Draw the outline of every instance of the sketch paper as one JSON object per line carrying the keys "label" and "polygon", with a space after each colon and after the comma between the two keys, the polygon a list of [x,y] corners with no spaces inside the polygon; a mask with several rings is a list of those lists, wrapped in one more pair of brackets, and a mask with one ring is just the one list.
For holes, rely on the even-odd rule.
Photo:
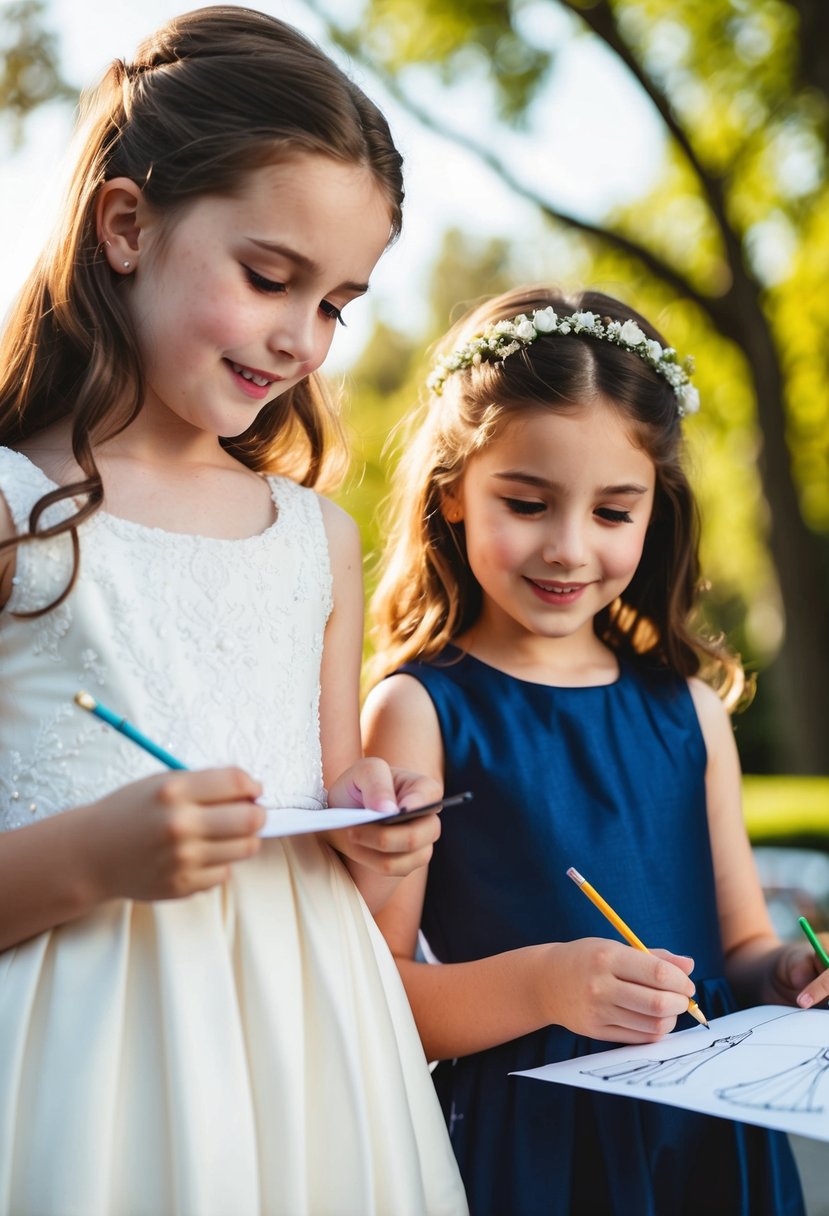
{"label": "sketch paper", "polygon": [[829,1010],[802,1010],[787,1006],[761,1006],[711,1020],[709,1031],[701,1025],[670,1035],[656,1043],[618,1048],[518,1073],[514,1075],[668,1104],[829,1142]]}
{"label": "sketch paper", "polygon": [[311,809],[281,807],[268,809],[266,822],[259,835],[265,837],[278,837],[304,834],[347,827],[362,824],[389,817],[383,813],[371,810],[342,808],[315,808]]}

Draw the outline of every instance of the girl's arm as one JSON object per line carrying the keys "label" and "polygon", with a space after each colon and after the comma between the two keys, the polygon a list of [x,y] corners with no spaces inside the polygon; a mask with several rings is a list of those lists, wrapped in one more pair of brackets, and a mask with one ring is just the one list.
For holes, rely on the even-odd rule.
{"label": "girl's arm", "polygon": [[[814,1003],[829,997],[829,972],[823,973],[807,941],[782,944],[772,927],[745,827],[742,811],[740,766],[730,719],[716,692],[696,678],[689,683],[707,750],[706,788],[709,826],[719,919],[726,960],[726,973],[741,1006],[768,1003]],[[802,989],[811,1000],[801,1001]]]}
{"label": "girl's arm", "polygon": [[[320,499],[332,568],[334,605],[326,627],[321,668],[320,723],[324,781],[329,790],[329,804],[395,811],[401,803],[412,807],[429,803],[440,796],[440,785],[409,771],[390,772],[388,765],[379,760],[363,759],[359,714],[359,685],[362,656],[364,612],[360,537],[356,524],[345,512],[326,499]],[[321,834],[339,853],[372,912],[380,908],[396,888],[401,876],[428,862],[433,842],[441,832],[438,815],[430,815],[396,826],[369,825]]]}
{"label": "girl's arm", "polygon": [[[447,1059],[483,1050],[555,1022],[592,1037],[630,1043],[653,1041],[671,1030],[694,991],[687,975],[693,962],[669,954],[647,955],[612,940],[592,939],[530,946],[467,963],[431,965],[414,960],[427,876],[425,867],[404,879],[376,919],[397,961],[428,1058]],[[422,685],[410,676],[398,675],[387,679],[368,696],[363,717],[366,747],[392,764],[408,764],[442,783],[443,757],[439,726],[432,702]]]}
{"label": "girl's arm", "polygon": [[0,951],[89,912],[110,899],[158,900],[184,897],[228,880],[231,865],[254,855],[262,843],[257,834],[265,820],[265,811],[251,801],[261,793],[261,786],[239,769],[224,769],[197,772],[161,773],[130,784],[95,803],[58,814],[32,825],[0,834]]}

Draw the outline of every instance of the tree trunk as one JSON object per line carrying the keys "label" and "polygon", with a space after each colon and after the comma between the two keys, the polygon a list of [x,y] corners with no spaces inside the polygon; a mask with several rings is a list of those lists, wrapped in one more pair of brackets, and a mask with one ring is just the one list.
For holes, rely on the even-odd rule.
{"label": "tree trunk", "polygon": [[746,356],[753,377],[762,442],[758,467],[769,512],[768,544],[777,571],[785,617],[784,637],[780,653],[768,677],[774,680],[779,708],[775,721],[779,734],[772,759],[777,770],[809,774],[826,773],[829,759],[829,610],[819,578],[816,539],[804,523],[798,500],[785,431],[782,376],[776,348],[760,303],[758,286],[747,273],[739,277],[726,297],[711,302],[711,314],[718,327],[736,341]]}

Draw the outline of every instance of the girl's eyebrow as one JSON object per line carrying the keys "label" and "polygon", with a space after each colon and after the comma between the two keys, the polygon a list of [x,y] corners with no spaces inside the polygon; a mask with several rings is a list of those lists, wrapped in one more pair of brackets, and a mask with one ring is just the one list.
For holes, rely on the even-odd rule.
{"label": "girl's eyebrow", "polygon": [[[496,479],[519,482],[531,486],[554,491],[561,488],[558,484],[539,476],[518,470],[508,470],[492,474]],[[647,487],[637,483],[624,483],[599,487],[596,494],[603,495],[637,496],[647,493]]]}
{"label": "girl's eyebrow", "polygon": [[[275,253],[292,262],[308,274],[316,275],[320,273],[320,266],[310,258],[287,246],[260,238],[248,237],[250,243],[268,252]],[[348,281],[341,284],[338,289],[346,290],[362,296],[369,291],[369,284]]]}

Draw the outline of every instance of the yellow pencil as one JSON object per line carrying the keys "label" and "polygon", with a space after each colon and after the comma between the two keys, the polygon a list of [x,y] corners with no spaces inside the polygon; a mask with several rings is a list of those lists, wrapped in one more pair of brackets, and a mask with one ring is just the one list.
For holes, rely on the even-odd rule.
{"label": "yellow pencil", "polygon": [[[567,869],[567,874],[619,932],[630,945],[646,953],[651,953],[645,945],[592,886],[574,867]],[[709,1023],[695,1001],[691,999],[688,1006],[688,1012],[701,1024],[710,1029]]]}

